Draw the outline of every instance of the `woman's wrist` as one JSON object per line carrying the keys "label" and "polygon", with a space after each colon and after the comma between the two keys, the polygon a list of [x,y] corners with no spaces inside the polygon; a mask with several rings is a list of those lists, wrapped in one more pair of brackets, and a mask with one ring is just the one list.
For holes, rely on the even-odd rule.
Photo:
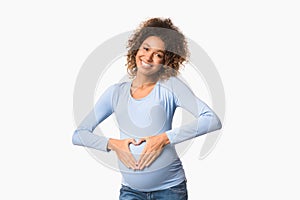
{"label": "woman's wrist", "polygon": [[170,142],[170,141],[166,133],[165,132],[160,135],[162,139],[163,146],[165,146],[171,143]]}
{"label": "woman's wrist", "polygon": [[113,143],[115,139],[109,138],[108,140],[107,149],[109,150],[113,150],[114,145],[113,144]]}

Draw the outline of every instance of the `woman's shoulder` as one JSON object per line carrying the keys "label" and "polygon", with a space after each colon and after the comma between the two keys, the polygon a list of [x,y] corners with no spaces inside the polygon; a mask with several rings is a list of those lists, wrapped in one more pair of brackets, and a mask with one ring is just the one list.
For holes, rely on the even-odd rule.
{"label": "woman's shoulder", "polygon": [[193,96],[193,92],[189,85],[183,77],[179,76],[173,76],[166,80],[161,82],[162,87],[164,91],[168,91],[167,93],[170,95],[174,96],[176,98],[184,98],[188,96]]}
{"label": "woman's shoulder", "polygon": [[114,90],[119,89],[125,89],[123,88],[128,87],[129,84],[130,86],[130,81],[119,81],[121,82],[114,83],[109,86],[108,89]]}
{"label": "woman's shoulder", "polygon": [[173,90],[176,89],[183,88],[187,88],[188,86],[188,85],[184,79],[182,78],[184,77],[178,76],[172,76],[165,80],[162,80],[160,81],[161,85],[165,86],[165,87]]}

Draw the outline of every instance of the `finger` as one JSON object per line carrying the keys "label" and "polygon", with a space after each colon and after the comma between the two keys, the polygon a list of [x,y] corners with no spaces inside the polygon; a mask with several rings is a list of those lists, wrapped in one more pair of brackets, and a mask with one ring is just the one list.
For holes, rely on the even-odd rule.
{"label": "finger", "polygon": [[152,157],[152,158],[145,162],[145,167],[147,167],[151,165],[156,159],[160,154],[160,152],[158,152],[154,153],[154,155]]}
{"label": "finger", "polygon": [[155,155],[155,153],[153,152],[151,153],[149,153],[147,157],[146,157],[142,163],[140,163],[139,168],[141,170],[145,168],[147,163],[151,160],[152,160],[152,159]]}
{"label": "finger", "polygon": [[149,155],[145,156],[144,156],[142,160],[138,162],[138,169],[143,169],[143,168],[145,164],[145,162],[147,158]]}
{"label": "finger", "polygon": [[[133,167],[133,169],[137,169],[138,163],[134,157],[128,145],[127,151],[128,159],[130,160]],[[136,142],[133,138],[131,141],[135,143]]]}
{"label": "finger", "polygon": [[159,151],[151,152],[149,155],[141,165],[139,169],[141,169],[141,170],[145,168],[146,167],[150,166],[157,158],[160,154],[161,152],[161,150],[157,150]]}
{"label": "finger", "polygon": [[126,159],[128,163],[129,163],[132,168],[133,169],[137,168],[137,163],[134,157],[129,149],[129,147],[125,153],[124,151]]}
{"label": "finger", "polygon": [[130,168],[130,165],[127,160],[123,155],[118,154],[118,158],[123,164],[125,166],[128,168]]}
{"label": "finger", "polygon": [[135,163],[133,160],[132,161],[129,155],[122,155],[121,158],[121,160],[126,167],[134,169],[136,168]]}
{"label": "finger", "polygon": [[123,158],[123,163],[129,168],[130,168],[134,169],[135,167],[135,166],[134,162],[131,161],[127,158]]}
{"label": "finger", "polygon": [[144,156],[148,153],[151,153],[151,149],[149,148],[151,148],[150,137],[145,137],[147,138],[141,138],[140,141],[145,142],[146,142],[146,143],[142,152],[142,157],[140,157],[140,161],[143,157]]}
{"label": "finger", "polygon": [[146,142],[146,138],[141,138],[138,142],[132,143],[137,146],[143,143],[144,142]]}
{"label": "finger", "polygon": [[118,157],[122,162],[125,166],[129,168],[129,167],[133,169],[137,168],[136,165],[136,161],[129,149],[128,147],[124,149],[119,149],[119,151],[117,153]]}
{"label": "finger", "polygon": [[128,139],[127,142],[128,145],[132,143],[133,144],[137,143],[136,142],[135,139],[131,138],[132,139]]}
{"label": "finger", "polygon": [[131,153],[131,151],[128,155],[128,161],[130,164],[132,168],[132,169],[136,169],[137,167],[137,163],[135,159]]}
{"label": "finger", "polygon": [[143,165],[145,161],[149,155],[147,147],[147,144],[146,144],[142,152],[138,161],[138,166],[139,166]]}
{"label": "finger", "polygon": [[139,163],[139,169],[143,169],[146,165],[147,161],[148,163],[156,153],[157,152],[146,152],[141,159]]}

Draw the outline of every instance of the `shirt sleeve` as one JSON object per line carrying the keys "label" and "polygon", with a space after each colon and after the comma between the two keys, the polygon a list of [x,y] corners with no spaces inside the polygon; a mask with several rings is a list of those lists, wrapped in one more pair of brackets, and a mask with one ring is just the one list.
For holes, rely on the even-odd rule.
{"label": "shirt sleeve", "polygon": [[172,128],[171,130],[165,131],[171,144],[176,144],[199,136],[216,130],[221,129],[222,125],[220,120],[218,117],[210,107],[196,96],[189,87],[178,78],[174,78],[172,84],[172,94],[174,95],[174,99],[176,107],[181,107],[191,113],[195,118],[195,119],[187,124],[181,126],[177,128]]}
{"label": "shirt sleeve", "polygon": [[108,139],[108,138],[104,136],[94,134],[93,132],[94,130],[97,126],[99,124],[113,113],[113,106],[112,104],[113,100],[113,96],[116,85],[116,83],[105,90],[96,103],[94,107],[82,121],[73,134],[72,141],[73,144],[76,145],[88,147],[103,151],[110,151],[107,149]]}

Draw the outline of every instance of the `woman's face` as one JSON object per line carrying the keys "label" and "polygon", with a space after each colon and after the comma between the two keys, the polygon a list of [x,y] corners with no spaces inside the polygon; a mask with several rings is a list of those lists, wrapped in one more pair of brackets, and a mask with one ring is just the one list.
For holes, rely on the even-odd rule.
{"label": "woman's face", "polygon": [[161,68],[164,61],[164,56],[165,46],[163,41],[158,37],[154,36],[149,36],[151,37],[146,38],[142,44],[141,45],[137,53],[135,58],[138,71],[137,69],[137,74],[141,74],[145,76],[152,76],[156,74]]}

